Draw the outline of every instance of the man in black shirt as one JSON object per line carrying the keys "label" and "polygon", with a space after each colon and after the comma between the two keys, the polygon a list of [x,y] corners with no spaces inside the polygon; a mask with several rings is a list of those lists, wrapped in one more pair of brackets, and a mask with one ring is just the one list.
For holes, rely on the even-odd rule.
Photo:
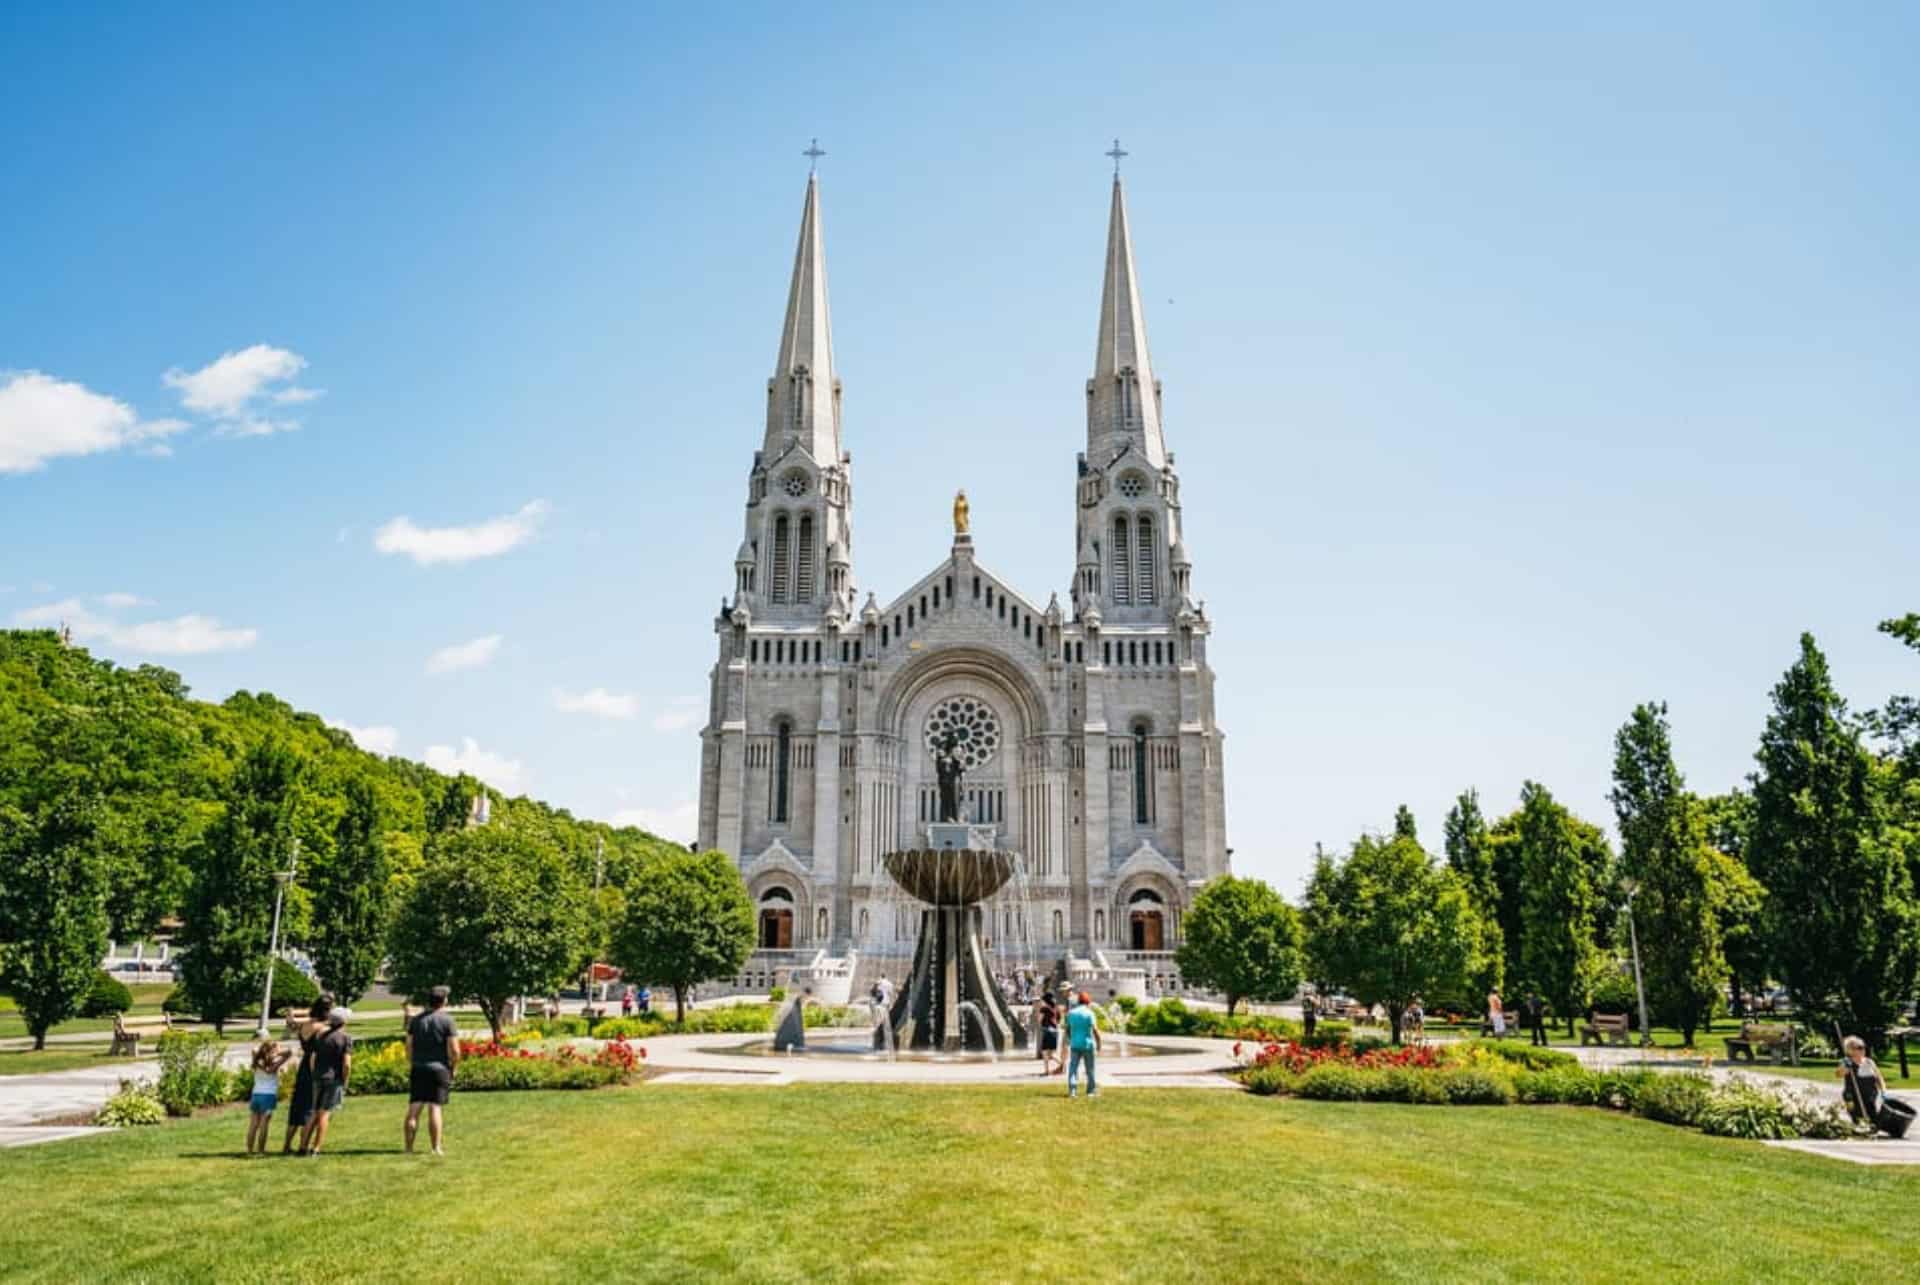
{"label": "man in black shirt", "polygon": [[343,1029],[351,1011],[343,1007],[335,1007],[328,1013],[328,1032],[317,1041],[313,1057],[313,1073],[315,1089],[315,1109],[306,1129],[301,1148],[303,1154],[318,1155],[323,1147],[332,1113],[341,1106],[351,1071],[352,1037]]}
{"label": "man in black shirt", "polygon": [[443,1108],[448,1100],[454,1071],[459,1059],[459,1043],[454,1021],[446,1009],[450,990],[445,986],[435,986],[430,993],[430,1009],[409,1022],[405,1039],[410,1062],[410,1100],[404,1128],[405,1150],[412,1153],[422,1107],[428,1110],[430,1139],[433,1155],[443,1155]]}

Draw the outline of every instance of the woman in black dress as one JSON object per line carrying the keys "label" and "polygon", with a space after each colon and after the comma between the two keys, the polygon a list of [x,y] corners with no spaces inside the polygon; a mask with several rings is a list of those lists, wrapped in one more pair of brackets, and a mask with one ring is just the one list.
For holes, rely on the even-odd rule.
{"label": "woman in black dress", "polygon": [[316,1089],[312,1069],[313,1056],[319,1039],[327,1033],[326,1019],[334,1004],[331,992],[322,992],[310,1009],[307,1019],[296,1030],[301,1052],[289,1108],[283,1155],[291,1152],[294,1138],[310,1119],[315,1105]]}

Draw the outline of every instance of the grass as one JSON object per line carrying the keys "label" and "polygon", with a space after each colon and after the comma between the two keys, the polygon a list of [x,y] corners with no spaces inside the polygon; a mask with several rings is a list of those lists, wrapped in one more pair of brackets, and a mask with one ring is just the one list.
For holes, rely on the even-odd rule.
{"label": "grass", "polygon": [[[5,1271],[10,1280],[69,1280],[82,1246],[91,1278],[166,1280],[469,1280],[477,1273],[530,1280],[1248,1280],[1730,1280],[1900,1271],[1900,1212],[1920,1206],[1920,1172],[1855,1167],[1586,1109],[1434,1108],[1283,1101],[1223,1092],[1126,1089],[1071,1104],[1050,1088],[819,1085],[766,1089],[650,1085],[595,1093],[455,1095],[446,1160],[398,1155],[399,1100],[353,1100],[337,1119],[331,1154],[311,1161],[240,1158],[241,1112],[12,1152],[0,1157],[0,1200],[8,1210]],[[281,1233],[321,1225],[362,1230],[346,1238]]]}
{"label": "grass", "polygon": [[42,1074],[103,1066],[115,1061],[125,1066],[129,1059],[108,1057],[104,1045],[51,1046],[41,1051],[0,1051],[0,1077]]}

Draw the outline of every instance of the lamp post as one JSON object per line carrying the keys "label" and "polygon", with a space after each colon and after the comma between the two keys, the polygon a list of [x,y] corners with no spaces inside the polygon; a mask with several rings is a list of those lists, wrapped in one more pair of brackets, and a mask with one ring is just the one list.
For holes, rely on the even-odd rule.
{"label": "lamp post", "polygon": [[256,1039],[268,1038],[274,965],[277,954],[278,931],[285,892],[295,875],[300,842],[296,837],[292,842],[289,866],[286,870],[274,872],[276,895],[260,1017],[255,1035]]}
{"label": "lamp post", "polygon": [[1633,900],[1639,890],[1637,882],[1631,879],[1623,879],[1620,886],[1626,897],[1623,909],[1627,915],[1640,1021],[1640,1043],[1643,1048],[1650,1045],[1651,1041],[1640,956],[1637,943],[1637,932],[1632,910]]}

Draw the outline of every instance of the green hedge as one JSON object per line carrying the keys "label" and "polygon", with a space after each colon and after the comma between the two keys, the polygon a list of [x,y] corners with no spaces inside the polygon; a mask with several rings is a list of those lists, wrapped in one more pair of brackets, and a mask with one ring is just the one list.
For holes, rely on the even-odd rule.
{"label": "green hedge", "polygon": [[82,1002],[79,1015],[85,1018],[102,1018],[127,1012],[132,1006],[133,1000],[130,989],[114,977],[102,970],[96,972],[89,990]]}
{"label": "green hedge", "polygon": [[[622,1081],[624,1077],[618,1069],[581,1062],[564,1062],[543,1058],[506,1058],[464,1058],[455,1071],[453,1089],[462,1092],[599,1089]],[[410,1065],[403,1061],[356,1063],[348,1088],[349,1095],[383,1095],[407,1093],[409,1086]]]}
{"label": "green hedge", "polygon": [[[319,989],[311,979],[287,961],[276,957],[274,964],[272,999],[273,1013],[281,1016],[290,1010],[308,1008],[318,999]],[[162,1001],[161,1009],[169,1015],[198,1015],[183,987],[175,985]],[[257,1016],[258,994],[247,1011],[230,1015],[228,1021],[237,1021],[248,1015]]]}

